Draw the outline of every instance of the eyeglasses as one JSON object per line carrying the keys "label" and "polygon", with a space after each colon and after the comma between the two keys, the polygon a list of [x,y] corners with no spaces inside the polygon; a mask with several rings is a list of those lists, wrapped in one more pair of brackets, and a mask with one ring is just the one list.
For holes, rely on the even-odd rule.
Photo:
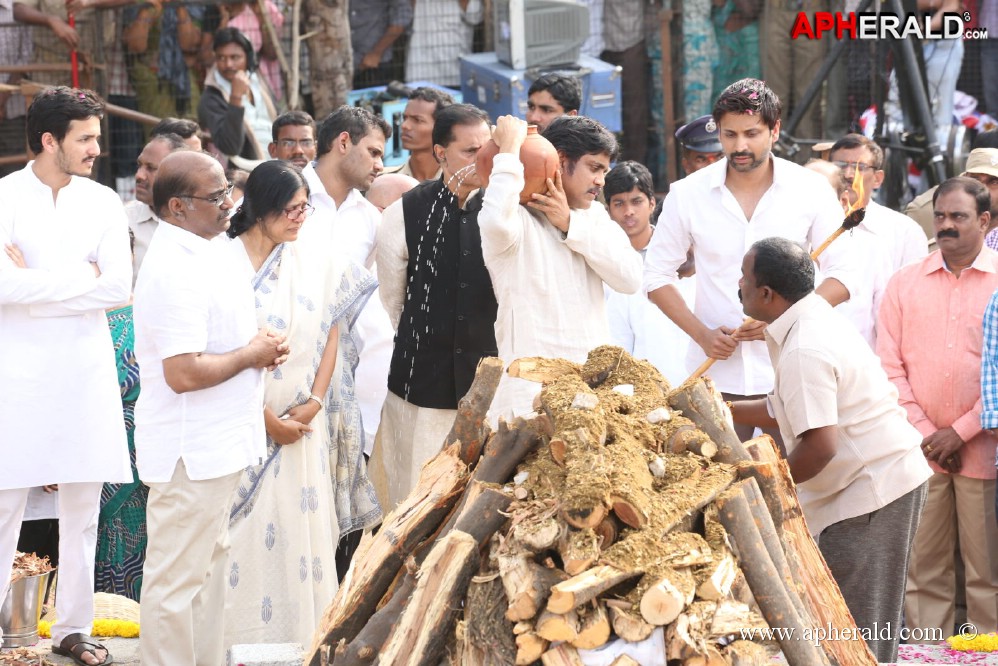
{"label": "eyeglasses", "polygon": [[310,215],[314,211],[314,207],[307,203],[300,204],[302,205],[285,208],[283,212],[289,220],[294,221]]}
{"label": "eyeglasses", "polygon": [[184,198],[195,199],[205,201],[210,203],[214,206],[220,208],[228,197],[232,194],[234,187],[234,183],[229,183],[225,189],[212,195],[206,196],[201,196],[190,194],[175,195],[179,198]]}
{"label": "eyeglasses", "polygon": [[872,170],[876,170],[880,167],[859,162],[834,161],[831,163],[845,171],[851,168],[856,169],[863,173]]}
{"label": "eyeglasses", "polygon": [[314,148],[316,144],[315,139],[303,139],[299,140],[291,139],[281,139],[276,142],[281,148],[288,149],[292,149],[299,145],[303,149],[308,150]]}

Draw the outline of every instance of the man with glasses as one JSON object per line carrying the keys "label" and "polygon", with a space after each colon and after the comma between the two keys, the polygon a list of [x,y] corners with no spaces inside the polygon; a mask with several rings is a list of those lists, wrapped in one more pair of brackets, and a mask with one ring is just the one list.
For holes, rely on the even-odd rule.
{"label": "man with glasses", "polygon": [[271,158],[290,162],[302,170],[312,161],[316,158],[315,125],[313,118],[307,113],[299,110],[282,113],[274,122],[272,126],[273,141],[268,145],[268,151]]}
{"label": "man with glasses", "polygon": [[223,634],[230,501],[244,468],[259,463],[266,449],[263,415],[263,369],[275,367],[287,358],[285,339],[265,329],[257,331],[253,290],[245,266],[235,263],[223,244],[211,241],[228,228],[232,187],[218,162],[206,154],[182,150],[163,159],[153,190],[153,209],[162,220],[149,247],[135,293],[135,350],[140,369],[142,392],[135,409],[137,462],[140,479],[149,486],[147,509],[148,539],[142,595],[143,635],[141,662],[148,665],[221,664],[224,660]]}
{"label": "man with glasses", "polygon": [[842,170],[842,177],[851,185],[855,177],[856,170],[860,170],[863,193],[857,207],[867,209],[860,227],[877,236],[883,243],[891,259],[892,273],[906,265],[924,258],[928,253],[928,246],[923,232],[913,220],[902,214],[880,205],[871,199],[874,193],[882,184],[885,176],[883,168],[883,152],[880,146],[870,139],[860,134],[847,134],[835,142],[830,151],[830,161]]}

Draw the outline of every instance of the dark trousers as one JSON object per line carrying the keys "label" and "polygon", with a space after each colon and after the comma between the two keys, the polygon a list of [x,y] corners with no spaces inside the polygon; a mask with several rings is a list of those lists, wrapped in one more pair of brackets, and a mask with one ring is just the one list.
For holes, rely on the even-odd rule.
{"label": "dark trousers", "polygon": [[868,644],[878,662],[896,662],[903,611],[909,557],[927,491],[927,482],[919,487],[878,510],[830,525],[819,536],[818,545],[851,613],[860,629],[868,628],[872,634]]}
{"label": "dark trousers", "polygon": [[649,114],[650,66],[646,49],[646,42],[644,40],[624,51],[605,51],[601,53],[601,59],[622,68],[621,108],[622,114],[623,137],[620,160],[633,160],[643,164],[647,162]]}

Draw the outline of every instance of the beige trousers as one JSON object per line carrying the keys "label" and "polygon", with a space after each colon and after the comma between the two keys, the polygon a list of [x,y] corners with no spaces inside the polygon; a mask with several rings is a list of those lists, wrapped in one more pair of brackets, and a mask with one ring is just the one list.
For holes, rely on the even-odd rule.
{"label": "beige trousers", "polygon": [[998,529],[996,525],[994,502],[996,481],[937,473],[929,479],[928,493],[918,527],[910,559],[905,598],[905,621],[908,628],[941,629],[944,636],[954,635],[956,584],[954,553],[957,537],[965,569],[967,609],[967,618],[981,634],[998,630]]}
{"label": "beige trousers", "polygon": [[214,479],[197,481],[189,480],[183,461],[179,460],[172,479],[165,483],[150,483],[147,507],[148,542],[145,564],[141,605],[142,635],[140,658],[143,666],[174,666],[178,665],[221,666],[226,659],[223,639],[226,573],[225,568],[229,546],[228,535],[229,513],[241,472]]}
{"label": "beige trousers", "polygon": [[382,410],[382,416],[368,468],[368,473],[386,517],[416,486],[423,465],[440,451],[457,415],[457,410],[434,409],[415,406],[389,391]]}

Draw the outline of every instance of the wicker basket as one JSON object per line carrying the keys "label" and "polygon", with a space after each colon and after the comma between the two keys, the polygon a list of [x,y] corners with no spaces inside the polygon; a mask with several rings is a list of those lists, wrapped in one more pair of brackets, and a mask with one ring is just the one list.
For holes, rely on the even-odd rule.
{"label": "wicker basket", "polygon": [[95,619],[121,620],[140,623],[140,603],[120,595],[99,592],[94,594]]}

